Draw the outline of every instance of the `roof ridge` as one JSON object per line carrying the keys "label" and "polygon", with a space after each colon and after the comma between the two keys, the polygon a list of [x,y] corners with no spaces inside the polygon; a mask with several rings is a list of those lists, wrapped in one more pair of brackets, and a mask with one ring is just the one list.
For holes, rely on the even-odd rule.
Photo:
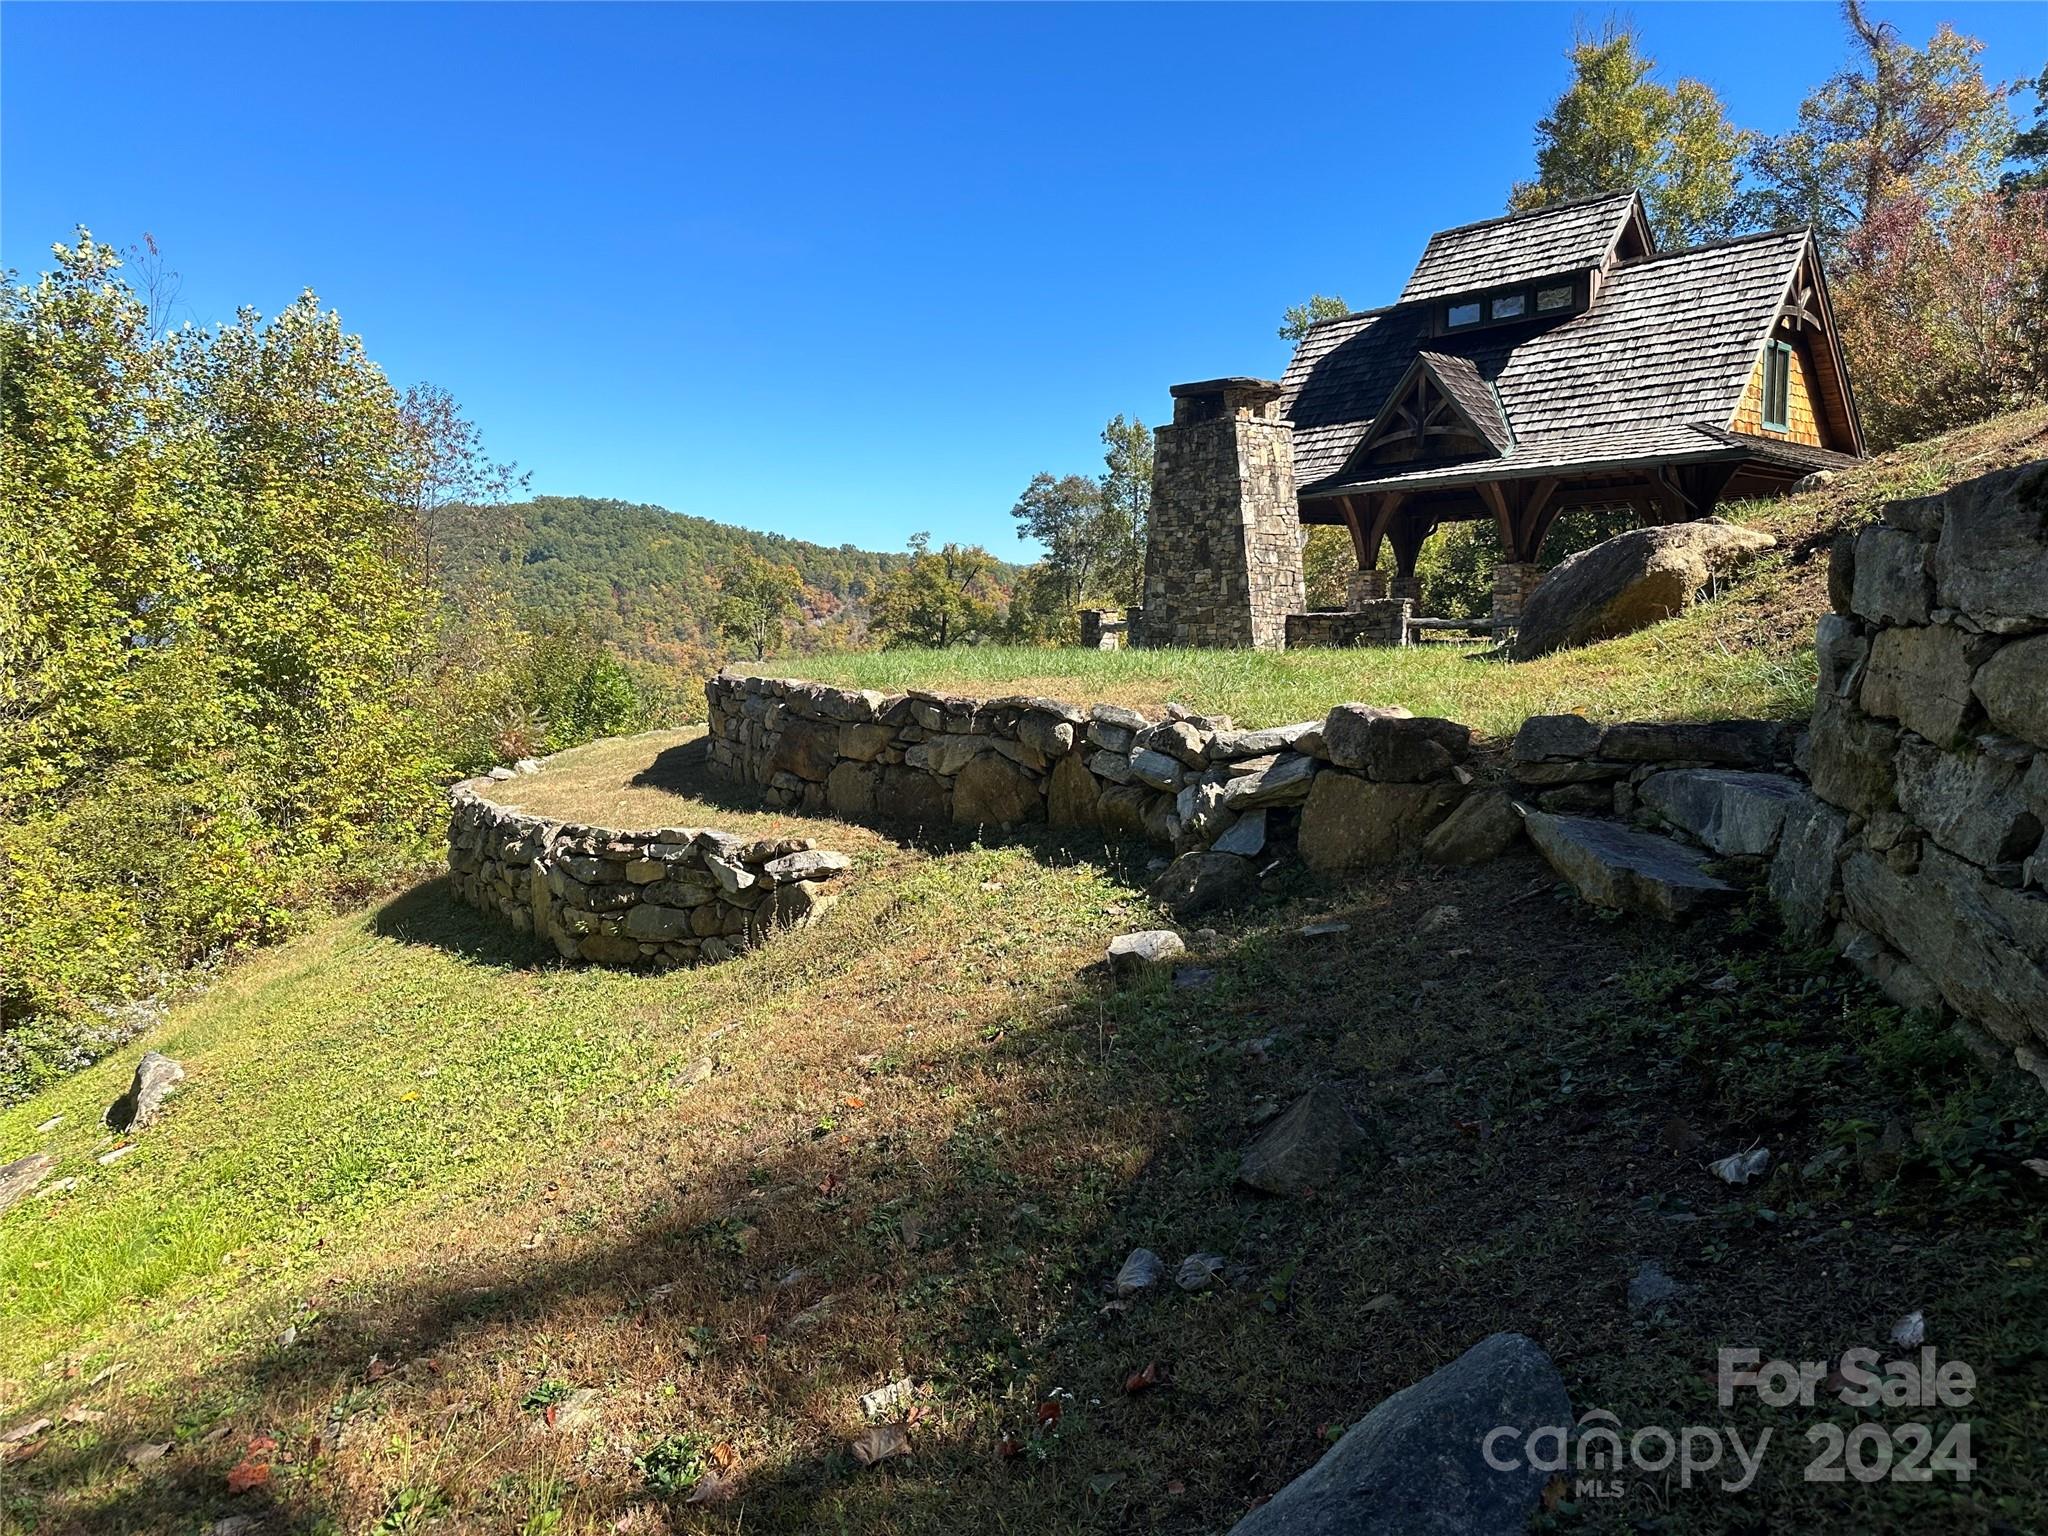
{"label": "roof ridge", "polygon": [[1536,208],[1521,210],[1436,231],[1431,234],[1430,240],[1557,212],[1624,198],[1633,198],[1636,194],[1633,189],[1620,189],[1550,202]]}
{"label": "roof ridge", "polygon": [[1807,236],[1813,233],[1811,225],[1789,225],[1768,229],[1755,231],[1667,251],[1658,251],[1624,264],[1618,271],[1668,260],[1765,240],[1790,236]]}
{"label": "roof ridge", "polygon": [[1403,306],[1398,302],[1360,310],[1348,311],[1344,315],[1328,316],[1311,322],[1307,328],[1308,332],[1344,321],[1381,316]]}

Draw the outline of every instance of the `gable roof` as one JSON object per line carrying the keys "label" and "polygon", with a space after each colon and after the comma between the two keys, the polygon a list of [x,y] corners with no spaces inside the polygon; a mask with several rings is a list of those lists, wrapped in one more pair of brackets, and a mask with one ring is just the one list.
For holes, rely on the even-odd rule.
{"label": "gable roof", "polygon": [[[1346,470],[1390,433],[1402,402],[1421,379],[1427,379],[1471,434],[1482,442],[1496,459],[1512,447],[1514,440],[1492,389],[1469,358],[1419,350],[1382,401],[1370,426],[1347,454]],[[1423,422],[1411,409],[1406,428],[1422,438]]]}
{"label": "gable roof", "polygon": [[[1648,459],[1735,457],[1751,451],[1707,429],[1727,429],[1781,305],[1812,245],[1804,229],[1765,233],[1611,266],[1587,311],[1553,322],[1430,339],[1431,301],[1342,317],[1318,326],[1304,339],[1283,380],[1282,413],[1295,422],[1296,487],[1306,496],[1356,489],[1456,484]],[[1387,393],[1425,349],[1468,365],[1496,401],[1513,444],[1497,459],[1450,465],[1385,466],[1347,481],[1344,466],[1365,439]]]}
{"label": "gable roof", "polygon": [[1636,222],[1646,251],[1655,249],[1638,197],[1633,191],[1584,198],[1438,232],[1430,238],[1399,299],[1405,303],[1602,267],[1619,244],[1632,219]]}

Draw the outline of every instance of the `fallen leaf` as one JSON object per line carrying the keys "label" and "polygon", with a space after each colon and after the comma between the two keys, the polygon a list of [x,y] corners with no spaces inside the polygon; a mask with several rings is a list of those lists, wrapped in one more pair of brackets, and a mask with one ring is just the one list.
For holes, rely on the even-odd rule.
{"label": "fallen leaf", "polygon": [[85,1424],[97,1422],[106,1418],[106,1411],[87,1408],[75,1405],[66,1408],[60,1416],[65,1423]]}
{"label": "fallen leaf", "polygon": [[1125,1382],[1124,1391],[1130,1395],[1136,1395],[1164,1382],[1166,1375],[1164,1368],[1156,1360],[1147,1363],[1141,1370],[1132,1373]]}
{"label": "fallen leaf", "polygon": [[264,1455],[276,1450],[279,1443],[274,1437],[264,1433],[259,1433],[251,1438],[247,1448],[247,1454],[251,1456]]}
{"label": "fallen leaf", "polygon": [[732,1444],[722,1441],[713,1445],[708,1454],[715,1470],[721,1473],[728,1473],[737,1465],[738,1455]]}
{"label": "fallen leaf", "polygon": [[855,1096],[849,1096],[843,1102],[845,1107],[853,1109],[860,1109],[865,1107],[865,1099]]}
{"label": "fallen leaf", "polygon": [[1060,1421],[1063,1411],[1061,1403],[1056,1399],[1050,1399],[1040,1404],[1036,1411],[1036,1419],[1039,1426],[1043,1428],[1056,1427]]}
{"label": "fallen leaf", "polygon": [[373,1356],[370,1361],[367,1368],[367,1378],[373,1382],[380,1381],[391,1374],[394,1368],[382,1361],[381,1357]]}
{"label": "fallen leaf", "polygon": [[910,1455],[911,1448],[906,1428],[903,1424],[874,1425],[849,1442],[849,1448],[856,1461],[863,1467],[870,1466],[891,1458]]}
{"label": "fallen leaf", "polygon": [[1185,1493],[1185,1483],[1178,1479],[1167,1481],[1165,1492],[1171,1496],[1177,1496]]}
{"label": "fallen leaf", "polygon": [[270,1480],[271,1470],[267,1462],[254,1457],[249,1457],[236,1464],[226,1475],[226,1489],[231,1494],[240,1494],[267,1486]]}
{"label": "fallen leaf", "polygon": [[1024,1448],[1022,1442],[1013,1436],[1006,1435],[996,1443],[996,1453],[1003,1460],[1013,1459],[1021,1455]]}
{"label": "fallen leaf", "polygon": [[45,1417],[21,1423],[4,1432],[0,1432],[0,1444],[14,1444],[40,1434],[52,1427],[52,1421]]}
{"label": "fallen leaf", "polygon": [[166,1456],[171,1449],[171,1442],[145,1442],[129,1446],[124,1452],[124,1458],[130,1466],[139,1469],[150,1465]]}
{"label": "fallen leaf", "polygon": [[1566,1490],[1566,1485],[1562,1477],[1554,1476],[1545,1484],[1541,1494],[1541,1505],[1547,1511],[1554,1511],[1563,1498]]}

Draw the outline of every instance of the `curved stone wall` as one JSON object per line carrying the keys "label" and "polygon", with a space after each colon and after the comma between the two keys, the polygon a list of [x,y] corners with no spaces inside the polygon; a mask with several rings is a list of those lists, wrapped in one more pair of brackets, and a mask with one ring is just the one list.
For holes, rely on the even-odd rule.
{"label": "curved stone wall", "polygon": [[[893,695],[727,672],[708,680],[710,771],[732,782],[760,786],[769,805],[868,821],[1008,827],[1031,823],[1094,828],[1169,845],[1218,891],[1251,878],[1228,861],[1262,861],[1275,841],[1297,839],[1303,859],[1317,874],[1336,875],[1415,852],[1467,794],[1470,731],[1459,723],[1358,704],[1341,705],[1322,720],[1253,731],[1171,706],[1168,719],[1154,721],[1117,704],[1081,709],[1041,697],[977,699],[917,691]],[[1184,871],[1163,879],[1157,893],[1186,911]]]}
{"label": "curved stone wall", "polygon": [[726,960],[750,947],[775,928],[814,922],[836,899],[852,860],[802,837],[750,842],[719,831],[688,828],[618,831],[547,820],[495,804],[482,791],[492,781],[480,779],[457,785],[451,795],[448,867],[457,896],[482,910],[503,915],[517,931],[540,933],[566,958],[620,966],[668,967]]}

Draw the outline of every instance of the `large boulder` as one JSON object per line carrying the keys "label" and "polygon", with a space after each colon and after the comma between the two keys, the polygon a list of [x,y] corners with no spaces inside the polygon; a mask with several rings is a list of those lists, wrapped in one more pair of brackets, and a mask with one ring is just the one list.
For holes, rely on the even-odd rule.
{"label": "large boulder", "polygon": [[1070,752],[1059,758],[1048,778],[1046,797],[1047,819],[1052,826],[1094,826],[1098,819],[1098,805],[1103,788],[1080,753]]}
{"label": "large boulder", "polygon": [[1428,1377],[1384,1400],[1348,1431],[1318,1462],[1232,1528],[1229,1536],[1518,1536],[1527,1529],[1550,1473],[1532,1464],[1531,1439],[1540,1430],[1554,1430],[1560,1443],[1571,1424],[1571,1404],[1562,1379],[1544,1351],[1524,1335],[1497,1332]]}
{"label": "large boulder", "polygon": [[1630,633],[1680,613],[1709,582],[1742,566],[1776,544],[1770,535],[1714,519],[1631,530],[1568,558],[1546,575],[1527,600],[1515,637],[1513,654],[1521,660]]}
{"label": "large boulder", "polygon": [[1537,812],[1525,818],[1525,831],[1546,860],[1584,898],[1595,905],[1618,910],[1645,910],[1670,921],[1704,906],[1734,900],[1738,891],[1704,871],[1704,857],[1662,836],[1636,831],[1614,821]]}

